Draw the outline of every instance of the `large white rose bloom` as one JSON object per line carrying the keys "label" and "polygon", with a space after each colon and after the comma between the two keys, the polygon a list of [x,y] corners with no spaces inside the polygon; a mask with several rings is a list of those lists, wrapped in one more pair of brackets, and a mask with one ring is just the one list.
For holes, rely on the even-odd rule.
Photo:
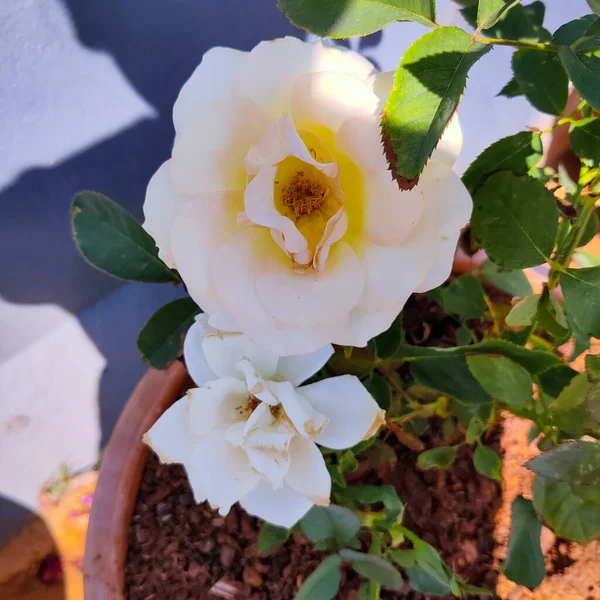
{"label": "large white rose bloom", "polygon": [[187,396],[174,403],[143,437],[163,462],[184,464],[197,503],[207,500],[225,516],[237,500],[246,511],[278,526],[291,527],[315,504],[328,505],[332,481],[317,443],[332,449],[346,449],[374,435],[384,421],[384,413],[357,378],[349,375],[330,378],[297,388],[300,384],[322,368],[334,351],[329,345],[309,355],[280,357],[256,345],[245,335],[212,329],[205,315],[201,315],[189,331],[184,344],[184,353],[189,373],[200,387],[189,390]]}
{"label": "large white rose bloom", "polygon": [[394,79],[391,73],[377,74],[370,63],[355,52],[287,38],[261,43],[249,53],[226,48],[211,49],[181,91],[173,110],[176,135],[171,159],[164,163],[150,181],[144,207],[146,229],[157,242],[161,258],[170,266],[178,269],[192,298],[205,310],[213,327],[244,332],[257,343],[281,356],[312,352],[330,343],[360,346],[389,327],[412,292],[434,289],[448,277],[459,233],[468,220],[473,205],[467,191],[451,168],[462,143],[458,119],[453,119],[414,189],[401,192],[392,178],[381,147],[380,116]]}

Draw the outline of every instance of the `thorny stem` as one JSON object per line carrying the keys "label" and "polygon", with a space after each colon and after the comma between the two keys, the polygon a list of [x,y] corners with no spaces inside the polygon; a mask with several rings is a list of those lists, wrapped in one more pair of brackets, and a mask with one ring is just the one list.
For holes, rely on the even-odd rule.
{"label": "thorny stem", "polygon": [[498,38],[491,38],[476,36],[475,40],[483,44],[507,46],[526,49],[530,49],[554,53],[558,53],[559,47],[554,45],[535,42],[529,42],[514,40],[509,40]]}

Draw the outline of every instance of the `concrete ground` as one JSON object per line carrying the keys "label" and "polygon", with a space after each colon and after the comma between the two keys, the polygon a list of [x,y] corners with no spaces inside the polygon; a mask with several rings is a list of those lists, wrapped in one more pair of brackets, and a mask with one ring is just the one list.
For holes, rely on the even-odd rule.
{"label": "concrete ground", "polygon": [[[294,29],[276,9],[274,0],[104,0],[90,3],[73,0],[19,0],[0,2],[0,234],[0,488],[0,542],[21,525],[25,516],[36,507],[38,488],[64,464],[77,470],[95,462],[130,392],[146,368],[138,356],[135,342],[138,331],[155,309],[180,294],[174,287],[131,284],[111,279],[88,266],[78,254],[71,240],[68,210],[73,194],[82,189],[102,190],[140,218],[146,184],[155,169],[168,157],[173,135],[170,110],[178,91],[206,50],[218,44],[248,50],[262,39],[303,34]],[[489,143],[541,120],[523,99],[496,98],[496,94],[510,78],[510,48],[497,48],[473,67],[460,112],[466,144],[456,168],[462,172]],[[402,52],[425,30],[417,25],[401,23],[363,40],[351,40],[349,45],[372,59],[383,70],[394,69]],[[565,21],[589,12],[585,0],[547,1],[546,27],[552,30]],[[457,6],[449,0],[438,0],[439,23],[463,25]]]}

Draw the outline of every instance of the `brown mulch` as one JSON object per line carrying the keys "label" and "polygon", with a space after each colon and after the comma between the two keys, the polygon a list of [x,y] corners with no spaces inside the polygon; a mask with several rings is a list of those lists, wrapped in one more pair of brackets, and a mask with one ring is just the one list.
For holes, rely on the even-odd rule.
{"label": "brown mulch", "polygon": [[[261,522],[235,506],[227,517],[223,518],[205,504],[195,505],[182,467],[175,465],[160,465],[153,456],[146,466],[129,533],[129,548],[126,566],[126,597],[130,600],[178,600],[212,598],[260,600],[286,600],[294,597],[303,581],[321,562],[325,554],[312,550],[312,544],[299,533],[270,555],[262,556],[257,553],[257,537]],[[501,503],[499,484],[477,474],[473,467],[470,448],[465,447],[460,451],[455,464],[449,472],[419,471],[415,467],[417,453],[397,445],[398,461],[384,481],[395,484],[406,505],[405,524],[439,549],[444,559],[472,584],[495,589],[496,575],[493,569],[494,531],[494,516]],[[352,572],[345,571],[338,600],[354,599],[360,582]],[[381,597],[417,600],[424,597],[406,587],[400,593],[384,592]],[[439,434],[429,446],[449,443]],[[491,445],[497,447],[498,430]]]}

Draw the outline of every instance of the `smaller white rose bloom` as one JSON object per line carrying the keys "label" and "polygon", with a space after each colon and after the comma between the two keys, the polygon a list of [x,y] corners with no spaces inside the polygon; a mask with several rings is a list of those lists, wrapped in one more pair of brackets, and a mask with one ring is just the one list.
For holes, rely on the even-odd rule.
{"label": "smaller white rose bloom", "polygon": [[184,344],[184,355],[190,375],[200,387],[188,390],[187,396],[172,404],[143,438],[164,463],[180,463],[184,465],[197,503],[206,500],[224,516],[238,500],[247,512],[278,526],[291,527],[315,504],[328,505],[332,481],[317,443],[331,449],[346,449],[375,434],[383,422],[385,414],[357,378],[349,375],[334,377],[304,386],[298,386],[321,369],[333,353],[332,347],[328,346],[308,355],[280,357],[254,344],[245,334],[217,330],[210,326],[206,315],[200,315],[189,331]]}

